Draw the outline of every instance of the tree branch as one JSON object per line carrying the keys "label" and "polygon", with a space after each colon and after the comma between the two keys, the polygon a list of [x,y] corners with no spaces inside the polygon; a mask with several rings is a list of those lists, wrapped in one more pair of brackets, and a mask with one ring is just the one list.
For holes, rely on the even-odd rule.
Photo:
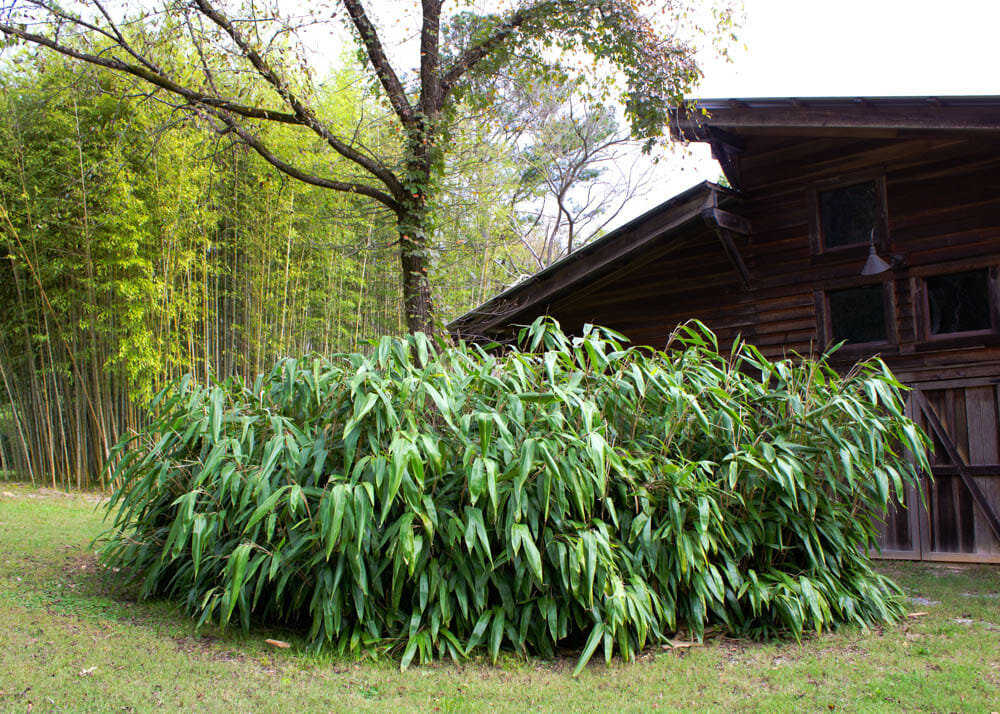
{"label": "tree branch", "polygon": [[[93,0],[94,4],[105,18],[114,36],[113,38],[116,42],[139,62],[152,71],[162,75],[164,74],[161,67],[150,61],[140,53],[134,50],[128,42],[100,0]],[[108,34],[98,27],[94,26],[94,30],[108,37]],[[81,19],[76,19],[75,21],[88,27]]]}
{"label": "tree branch", "polygon": [[58,7],[47,3],[42,0],[25,0],[25,2],[70,23],[84,28],[102,36],[119,45],[129,54],[150,70],[162,74],[159,67],[150,62],[135,51],[127,42],[102,3],[98,0],[93,0],[94,5],[106,19],[111,32],[99,26],[85,20],[81,17],[67,12]]}
{"label": "tree branch", "polygon": [[393,173],[383,165],[360,153],[334,135],[316,116],[310,109],[293,94],[287,81],[281,78],[232,23],[206,0],[194,0],[200,12],[222,29],[236,44],[264,80],[268,82],[291,108],[301,124],[308,127],[329,144],[337,153],[362,167],[385,184],[397,199],[405,193],[402,185]]}
{"label": "tree branch", "polygon": [[365,12],[359,0],[342,0],[355,27],[359,34],[373,68],[389,99],[391,105],[404,125],[408,126],[414,122],[413,110],[408,100],[404,89],[385,53],[375,28]]}
{"label": "tree branch", "polygon": [[265,160],[281,172],[302,182],[337,191],[362,195],[375,199],[395,212],[399,212],[401,206],[390,194],[365,184],[333,180],[306,173],[280,158],[268,149],[264,143],[245,129],[232,117],[221,111],[211,110],[211,115],[223,122],[229,131],[234,133]]}
{"label": "tree branch", "polygon": [[440,111],[442,103],[442,93],[439,75],[440,63],[440,19],[443,0],[422,0],[423,10],[423,22],[421,32],[420,52],[421,60],[420,76],[421,80],[421,109],[426,117],[432,117]]}
{"label": "tree branch", "polygon": [[293,114],[244,105],[197,91],[179,84],[162,74],[141,66],[130,64],[113,57],[103,57],[83,52],[61,44],[51,39],[8,25],[0,24],[0,33],[10,37],[15,37],[53,50],[66,56],[115,71],[126,73],[144,80],[156,86],[183,97],[191,102],[233,113],[244,117],[297,125],[301,125],[302,121]]}
{"label": "tree branch", "polygon": [[377,161],[363,154],[335,136],[288,90],[287,85],[247,43],[229,21],[204,0],[196,0],[198,10],[228,33],[250,60],[258,74],[271,84],[293,109],[292,113],[244,105],[179,84],[154,63],[143,57],[128,44],[115,26],[109,32],[61,12],[51,11],[58,17],[99,33],[140,61],[142,65],[128,63],[117,58],[88,53],[60,43],[53,39],[10,25],[0,24],[0,34],[21,39],[50,49],[69,57],[111,70],[135,76],[155,86],[182,97],[190,103],[220,110],[248,118],[309,127],[340,155],[363,168],[384,183],[397,201],[406,192],[393,172]]}
{"label": "tree branch", "polygon": [[467,50],[453,62],[442,78],[441,83],[442,96],[446,96],[463,76],[529,22],[549,14],[564,5],[572,5],[572,0],[544,0],[528,7],[517,10],[494,30],[493,34]]}

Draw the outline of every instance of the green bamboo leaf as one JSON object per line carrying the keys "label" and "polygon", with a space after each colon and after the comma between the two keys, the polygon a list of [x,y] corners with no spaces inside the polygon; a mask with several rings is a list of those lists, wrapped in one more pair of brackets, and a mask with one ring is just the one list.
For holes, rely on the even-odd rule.
{"label": "green bamboo leaf", "polygon": [[418,645],[418,641],[416,637],[411,637],[408,641],[406,648],[404,650],[400,663],[400,671],[405,671],[411,663],[417,650]]}
{"label": "green bamboo leaf", "polygon": [[483,459],[486,476],[486,486],[490,501],[494,511],[498,508],[497,472],[497,464],[493,459],[485,458]]}
{"label": "green bamboo leaf", "polygon": [[210,407],[211,409],[211,430],[213,443],[218,443],[220,437],[222,418],[222,408],[223,394],[221,389],[217,387],[212,390]]}
{"label": "green bamboo leaf", "polygon": [[244,527],[243,532],[247,532],[262,519],[273,511],[278,500],[283,496],[285,492],[292,488],[290,485],[285,485],[275,491],[261,503],[253,512],[252,516]]}
{"label": "green bamboo leaf", "polygon": [[526,557],[531,568],[540,585],[544,585],[544,581],[541,557],[539,552],[534,542],[529,537],[523,541],[524,548]]}
{"label": "green bamboo leaf", "polygon": [[575,668],[572,673],[572,677],[577,677],[583,670],[600,644],[604,634],[605,630],[603,623],[596,623],[593,627]]}
{"label": "green bamboo leaf", "polygon": [[476,457],[473,462],[469,478],[469,494],[471,503],[475,504],[481,496],[486,485],[486,468],[482,457]]}
{"label": "green bamboo leaf", "polygon": [[521,392],[516,395],[519,400],[534,403],[549,403],[557,401],[558,397],[552,394],[543,392]]}
{"label": "green bamboo leaf", "polygon": [[476,414],[480,444],[480,448],[482,455],[488,452],[492,436],[493,420],[491,414],[482,413]]}
{"label": "green bamboo leaf", "polygon": [[321,508],[321,517],[325,525],[324,539],[326,546],[326,559],[328,560],[335,546],[339,540],[347,506],[347,485],[338,483],[324,498]]}
{"label": "green bamboo leaf", "polygon": [[489,646],[489,650],[492,664],[496,664],[498,657],[500,647],[502,640],[505,622],[505,616],[502,609],[496,609],[492,621]]}
{"label": "green bamboo leaf", "polygon": [[222,618],[223,623],[228,622],[237,604],[239,595],[241,591],[252,545],[248,543],[242,543],[233,551],[227,567],[229,571],[229,582],[226,593],[229,599],[227,609]]}
{"label": "green bamboo leaf", "polygon": [[482,613],[476,623],[473,629],[464,651],[465,656],[469,656],[471,652],[480,642],[493,614],[493,610]]}
{"label": "green bamboo leaf", "polygon": [[607,469],[605,456],[607,448],[607,444],[602,435],[596,432],[591,432],[588,437],[589,455],[594,467],[594,473],[601,477],[602,482]]}
{"label": "green bamboo leaf", "polygon": [[587,587],[587,599],[588,607],[593,605],[594,588],[597,566],[597,546],[593,533],[585,532],[582,537],[586,565],[585,572]]}
{"label": "green bamboo leaf", "polygon": [[192,531],[191,538],[192,542],[191,546],[193,567],[195,576],[197,577],[201,560],[203,548],[202,537],[205,531],[206,521],[204,514],[198,514],[195,518],[192,527]]}
{"label": "green bamboo leaf", "polygon": [[444,418],[447,425],[453,429],[456,428],[452,419],[452,410],[448,402],[433,385],[425,382],[422,386],[426,393],[430,395],[440,415]]}
{"label": "green bamboo leaf", "polygon": [[534,466],[534,460],[535,442],[534,438],[528,438],[522,442],[519,478],[522,482],[526,480],[530,474]]}
{"label": "green bamboo leaf", "polygon": [[364,400],[361,404],[355,403],[355,410],[353,418],[354,423],[360,422],[372,409],[380,397],[377,393],[367,393]]}
{"label": "green bamboo leaf", "polygon": [[406,474],[409,460],[408,443],[397,439],[391,448],[392,458],[390,463],[391,471],[384,485],[385,489],[382,499],[382,508],[379,522],[384,522]]}

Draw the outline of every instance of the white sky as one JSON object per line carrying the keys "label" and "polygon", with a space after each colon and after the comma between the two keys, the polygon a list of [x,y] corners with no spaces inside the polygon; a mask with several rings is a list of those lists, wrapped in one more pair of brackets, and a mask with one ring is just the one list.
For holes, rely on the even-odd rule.
{"label": "white sky", "polygon": [[1000,92],[997,79],[1000,18],[1000,0],[755,0],[745,0],[746,18],[741,34],[748,50],[736,52],[734,65],[707,65],[701,92],[702,96],[805,96],[950,94],[987,94]]}
{"label": "white sky", "polygon": [[[734,50],[732,64],[710,58],[703,61],[705,77],[694,95],[700,97],[770,97],[1000,94],[1000,0],[745,0],[746,17],[738,36],[747,48]],[[663,179],[657,191],[635,201],[621,221],[630,219],[702,179],[716,180],[721,173],[705,146],[697,146],[691,159],[667,160],[658,170]]]}
{"label": "white sky", "polygon": [[[701,62],[706,77],[692,95],[705,98],[1000,94],[1000,0],[744,0],[745,17],[738,31],[741,47],[733,48],[731,64],[706,53]],[[692,145],[689,156],[668,157],[657,166],[656,190],[632,200],[614,223],[620,225],[701,180],[717,180],[722,173],[705,145]],[[400,58],[411,56],[415,31],[412,26],[420,4],[412,0],[364,0],[378,24],[389,53],[401,52]],[[340,54],[330,50],[345,39],[315,38],[331,60]]]}

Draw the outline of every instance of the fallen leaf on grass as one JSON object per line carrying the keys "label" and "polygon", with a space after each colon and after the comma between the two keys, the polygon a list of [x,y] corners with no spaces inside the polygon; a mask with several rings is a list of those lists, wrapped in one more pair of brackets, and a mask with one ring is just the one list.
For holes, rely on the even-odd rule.
{"label": "fallen leaf on grass", "polygon": [[283,649],[291,648],[291,644],[287,642],[273,639],[266,639],[264,642],[275,647]]}
{"label": "fallen leaf on grass", "polygon": [[909,618],[916,618],[929,615],[929,613],[927,612],[922,611],[920,612],[915,612],[907,614],[908,619]]}
{"label": "fallen leaf on grass", "polygon": [[97,670],[97,666],[93,666],[83,670],[79,672],[79,676],[82,677],[90,676],[92,674]]}

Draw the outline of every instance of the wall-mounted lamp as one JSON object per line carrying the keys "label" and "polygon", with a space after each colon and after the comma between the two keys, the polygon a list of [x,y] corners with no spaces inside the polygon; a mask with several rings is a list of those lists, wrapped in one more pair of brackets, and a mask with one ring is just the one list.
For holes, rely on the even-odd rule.
{"label": "wall-mounted lamp", "polygon": [[870,237],[870,249],[868,257],[861,271],[861,276],[867,276],[879,274],[887,271],[901,264],[903,260],[897,256],[890,256],[892,263],[885,261],[877,254],[874,242],[874,236],[875,230],[873,227]]}

